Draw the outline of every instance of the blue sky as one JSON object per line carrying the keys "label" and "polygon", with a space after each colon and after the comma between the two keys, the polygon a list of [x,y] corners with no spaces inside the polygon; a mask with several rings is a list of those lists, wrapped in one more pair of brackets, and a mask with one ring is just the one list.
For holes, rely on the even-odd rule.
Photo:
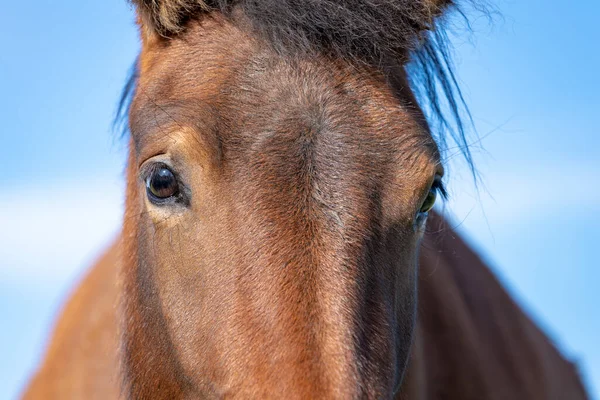
{"label": "blue sky", "polygon": [[[475,22],[475,35],[454,38],[458,76],[482,138],[473,148],[484,185],[476,191],[465,168],[452,157],[448,183],[452,197],[446,206],[458,227],[490,263],[519,302],[540,323],[566,353],[581,364],[589,389],[600,399],[600,347],[596,338],[600,328],[597,249],[600,221],[600,78],[599,25],[600,3],[590,0],[573,3],[543,0],[497,2],[501,15],[491,26],[481,19]],[[4,148],[0,198],[0,309],[4,326],[0,331],[0,377],[0,398],[14,398],[39,358],[54,317],[76,280],[118,231],[122,202],[122,177],[125,144],[109,132],[119,92],[139,47],[132,12],[124,0],[86,2],[41,0],[34,2],[9,2],[4,5],[0,36],[5,38],[0,56],[0,86],[1,140]]]}

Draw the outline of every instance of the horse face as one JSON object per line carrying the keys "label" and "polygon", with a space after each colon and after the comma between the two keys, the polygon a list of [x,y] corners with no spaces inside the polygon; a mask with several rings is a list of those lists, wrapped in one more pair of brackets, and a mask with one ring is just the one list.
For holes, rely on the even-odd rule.
{"label": "horse face", "polygon": [[125,236],[123,347],[126,380],[134,396],[146,393],[166,396],[262,398],[315,398],[390,397],[400,382],[409,352],[415,316],[417,250],[441,171],[436,147],[424,124],[399,64],[388,76],[372,68],[326,56],[304,57],[281,56],[248,29],[216,15],[189,24],[185,32],[172,39],[146,38],[139,64],[139,82],[130,113],[131,139]]}

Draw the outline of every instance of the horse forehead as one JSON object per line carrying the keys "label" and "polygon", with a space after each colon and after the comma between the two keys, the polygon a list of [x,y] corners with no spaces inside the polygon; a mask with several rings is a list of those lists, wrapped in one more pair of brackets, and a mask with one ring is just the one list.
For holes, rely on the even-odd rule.
{"label": "horse forehead", "polygon": [[[144,41],[139,63],[140,71],[139,86],[144,87],[146,91],[158,91],[162,96],[172,94],[179,97],[198,93],[198,89],[211,96],[226,89],[239,89],[238,95],[245,89],[284,89],[312,90],[313,94],[324,91],[328,86],[337,85],[339,89],[343,88],[352,90],[357,97],[374,98],[373,90],[375,86],[377,92],[386,92],[388,88],[382,73],[374,68],[360,67],[351,61],[317,54],[298,58],[281,54],[272,47],[269,41],[254,33],[252,29],[241,27],[217,14],[213,17],[200,21],[192,21],[188,29],[178,37],[167,40],[148,39]],[[389,95],[389,99],[398,100]]]}
{"label": "horse forehead", "polygon": [[[163,42],[145,44],[140,59],[140,79],[133,114],[153,114],[152,122],[166,112],[165,121],[196,125],[201,121],[207,132],[218,132],[222,135],[238,135],[248,124],[255,128],[253,134],[268,129],[278,131],[287,123],[287,130],[343,130],[351,133],[355,143],[368,139],[379,139],[371,143],[381,143],[398,148],[396,138],[409,136],[422,139],[430,136],[415,120],[414,112],[406,105],[412,101],[393,91],[383,73],[373,68],[357,65],[347,60],[330,58],[323,55],[303,58],[285,57],[279,54],[259,38],[225,20],[216,21],[209,19],[205,22],[194,22],[182,37]],[[224,120],[230,128],[241,128],[232,132],[207,125],[220,125]],[[397,77],[408,87],[401,73]],[[250,136],[248,144],[259,136]],[[166,107],[165,102],[174,108]]]}
{"label": "horse forehead", "polygon": [[336,125],[353,125],[357,132],[360,127],[394,134],[398,127],[413,123],[414,115],[404,102],[393,93],[384,76],[377,71],[358,68],[342,60],[332,60],[325,57],[317,59],[286,59],[262,51],[243,57],[222,55],[219,59],[212,57],[190,59],[187,55],[183,55],[184,61],[166,56],[151,70],[141,75],[135,103],[134,111],[151,109],[153,116],[169,108],[180,109],[183,114],[211,114],[211,120],[219,119],[238,120],[228,125],[258,120],[273,123],[288,119],[301,120],[307,125],[328,123],[332,128]]}

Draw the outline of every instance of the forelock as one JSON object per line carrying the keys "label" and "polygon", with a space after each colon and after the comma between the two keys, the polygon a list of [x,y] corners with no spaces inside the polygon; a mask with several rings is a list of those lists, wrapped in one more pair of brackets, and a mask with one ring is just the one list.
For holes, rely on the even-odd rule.
{"label": "forelock", "polygon": [[433,29],[435,18],[453,3],[448,0],[132,0],[138,7],[143,24],[161,36],[171,37],[185,30],[187,22],[191,19],[201,18],[213,11],[219,11],[229,17],[237,9],[249,20],[256,31],[266,36],[279,51],[293,50],[326,52],[374,63],[389,57],[397,57],[418,46],[424,32]]}

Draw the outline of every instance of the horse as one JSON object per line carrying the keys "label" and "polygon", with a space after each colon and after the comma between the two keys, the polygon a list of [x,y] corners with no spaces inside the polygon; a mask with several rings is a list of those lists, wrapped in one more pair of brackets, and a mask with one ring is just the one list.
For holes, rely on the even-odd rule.
{"label": "horse", "polygon": [[445,195],[443,157],[445,132],[434,133],[435,127],[457,127],[455,138],[465,141],[459,113],[461,98],[445,51],[442,18],[458,6],[448,0],[134,0],[142,46],[134,72],[121,101],[127,115],[129,145],[125,212],[121,234],[75,291],[59,319],[42,365],[24,393],[23,399],[89,399],[298,398],[309,399],[392,398],[408,400],[459,399],[587,399],[576,368],[515,303],[480,258],[433,208],[437,196]]}

